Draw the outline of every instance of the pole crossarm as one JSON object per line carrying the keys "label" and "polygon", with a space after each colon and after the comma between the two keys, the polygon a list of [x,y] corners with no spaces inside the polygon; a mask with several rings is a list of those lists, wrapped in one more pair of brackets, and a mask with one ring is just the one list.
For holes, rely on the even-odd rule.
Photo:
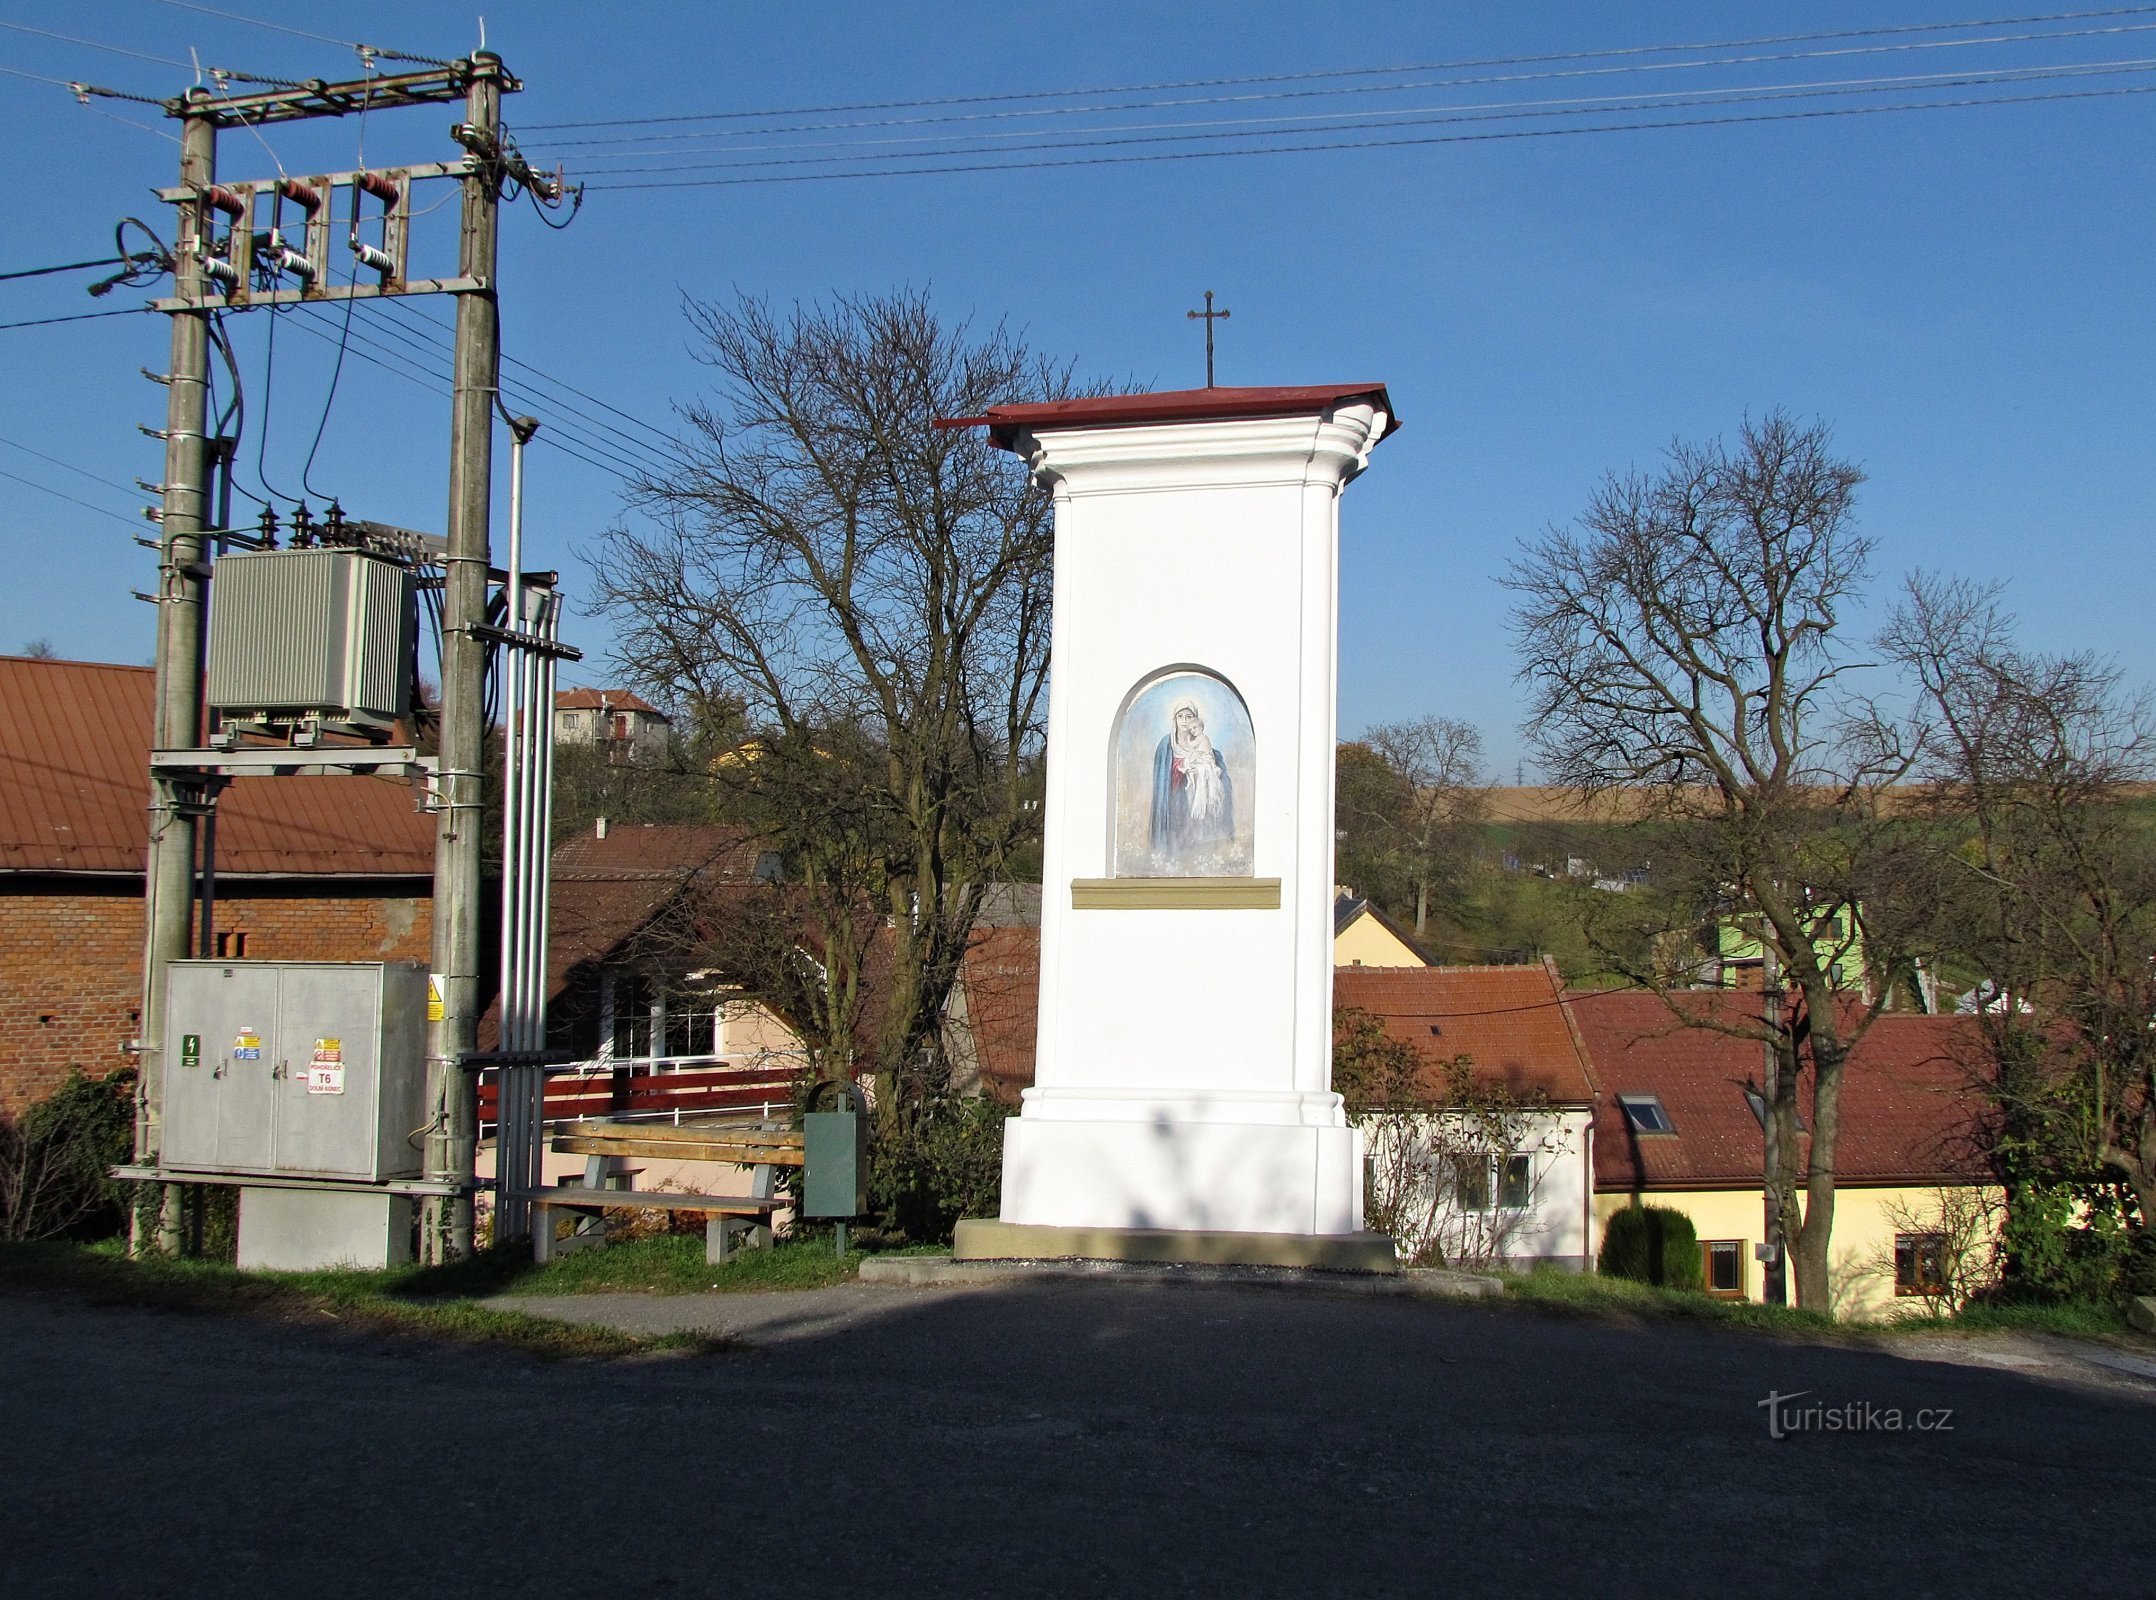
{"label": "pole crossarm", "polygon": [[[430,70],[332,83],[317,79],[296,85],[221,97],[209,108],[181,97],[162,102],[167,115],[174,117],[200,116],[219,130],[420,105],[462,102],[480,69],[469,57]],[[491,62],[492,80],[504,94],[521,91],[523,83]]]}

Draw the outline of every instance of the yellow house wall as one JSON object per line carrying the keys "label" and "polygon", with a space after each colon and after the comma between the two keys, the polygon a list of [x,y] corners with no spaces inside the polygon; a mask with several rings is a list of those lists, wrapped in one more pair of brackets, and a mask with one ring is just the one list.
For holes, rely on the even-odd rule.
{"label": "yellow house wall", "polygon": [[1428,964],[1407,945],[1388,930],[1374,917],[1364,913],[1357,916],[1335,936],[1335,966],[1398,967],[1422,967]]}
{"label": "yellow house wall", "polygon": [[[1914,1308],[1909,1299],[1895,1294],[1893,1256],[1896,1233],[1936,1227],[1937,1191],[1929,1187],[1845,1187],[1837,1187],[1830,1262],[1834,1315],[1847,1320],[1880,1320]],[[1649,1191],[1643,1202],[1682,1211],[1692,1219],[1699,1240],[1742,1240],[1748,1299],[1763,1300],[1764,1273],[1752,1250],[1763,1238],[1763,1202],[1759,1191]],[[1610,1215],[1630,1203],[1629,1193],[1598,1193],[1595,1202],[1597,1244]],[[1994,1215],[1999,1214],[2004,1194],[1988,1189]]]}
{"label": "yellow house wall", "polygon": [[800,1057],[803,1053],[799,1038],[775,1015],[757,1002],[743,998],[727,1000],[719,1006],[718,1053],[731,1058],[750,1058],[766,1056]]}

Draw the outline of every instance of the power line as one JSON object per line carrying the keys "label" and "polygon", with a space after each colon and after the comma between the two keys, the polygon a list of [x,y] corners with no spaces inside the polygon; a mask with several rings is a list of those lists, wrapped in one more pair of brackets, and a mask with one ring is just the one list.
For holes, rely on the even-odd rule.
{"label": "power line", "polygon": [[[1688,71],[1870,55],[2118,35],[2156,30],[2156,24],[2141,23],[2122,26],[1968,39],[1933,40],[1671,62],[1654,62],[1536,72],[1164,100],[827,123],[815,123],[670,134],[636,134],[577,140],[539,141],[533,148],[558,149],[620,144],[652,145],[739,140],[786,133],[836,131],[1138,111],[1473,87],[1673,71]],[[650,151],[590,151],[583,160],[609,160]],[[1023,132],[1004,134],[985,132],[961,136],[974,138],[1025,137]]]}
{"label": "power line", "polygon": [[1836,107],[1730,116],[1623,122],[1591,126],[1524,129],[1386,139],[1338,141],[1235,150],[1180,151],[1013,162],[992,162],[705,179],[678,179],[620,184],[592,183],[586,186],[593,192],[753,185],[1080,167],[1514,140],[1822,119],[1896,112],[1941,110],[2156,93],[2156,86],[2124,86],[2112,88],[1861,106]]}
{"label": "power line", "polygon": [[[1686,91],[1630,97],[1588,97],[1397,111],[1363,119],[1313,118],[1326,125],[1299,130],[1281,125],[1294,118],[1263,118],[1261,127],[1223,132],[1150,132],[1105,129],[1099,135],[1008,146],[1005,153],[1315,134],[1374,129],[1767,103],[1785,100],[1883,92],[1888,89],[1978,87],[2141,72],[2156,69],[2156,58],[2098,64],[1997,69],[1968,74],[1927,74],[1764,86],[1697,93]],[[962,146],[877,157],[842,155],[711,161],[615,169],[606,175],[743,169],[759,167],[832,165],[870,159],[923,160],[980,153]]]}
{"label": "power line", "polygon": [[25,269],[0,273],[0,281],[16,280],[82,270],[91,270],[106,266],[127,264],[126,258],[116,257],[62,264],[32,269]]}
{"label": "power line", "polygon": [[37,82],[66,89],[78,94],[89,92],[84,85],[0,64],[0,72]]}
{"label": "power line", "polygon": [[5,478],[127,525],[131,528],[139,526],[136,521],[123,515],[1,468],[0,478]]}
{"label": "power line", "polygon": [[[680,442],[662,430],[530,364],[503,353],[503,362],[530,374],[535,379],[576,396],[646,431],[669,448],[664,455],[642,440],[569,403],[550,396],[542,397],[542,408],[566,411],[646,455],[665,470],[679,465]],[[443,324],[402,300],[391,299],[386,304],[433,332],[445,335],[450,332]]]}
{"label": "power line", "polygon": [[19,23],[0,20],[0,28],[82,47],[105,51],[113,54],[187,71],[198,71],[195,63],[159,56],[120,46],[52,31]]}
{"label": "power line", "polygon": [[12,448],[69,471],[98,484],[115,489],[132,497],[136,492],[135,487],[108,479],[9,438],[0,437],[0,444]]}
{"label": "power line", "polygon": [[527,124],[524,131],[665,124],[1005,103],[1096,95],[1140,93],[1424,72],[1468,70],[1501,66],[1535,65],[1669,53],[1757,48],[1778,45],[2086,20],[2156,13],[2156,5],[2141,5],[2008,17],[1763,36],[1732,40],[1683,42],[1382,67],[1349,68],[1161,82],[791,107],[752,111],[729,111]]}
{"label": "power line", "polygon": [[[448,395],[450,376],[422,364],[411,352],[440,359],[446,354],[437,347],[418,344],[406,336],[398,345],[387,344],[356,329],[350,335],[353,356],[439,395]],[[553,420],[536,438],[627,484],[679,464],[652,463],[633,459]],[[336,343],[335,337],[318,324],[328,319],[314,307],[300,306],[307,319],[294,325],[327,343]],[[395,325],[372,320],[359,325],[397,337]],[[555,412],[555,405],[518,396],[543,412]]]}
{"label": "power line", "polygon": [[155,310],[150,304],[139,307],[116,309],[4,323],[0,323],[0,331],[75,322],[110,317],[142,314]]}
{"label": "power line", "polygon": [[439,67],[449,67],[451,62],[434,57],[414,54],[325,35],[187,0],[157,0],[161,4],[318,42],[336,45],[362,55]]}

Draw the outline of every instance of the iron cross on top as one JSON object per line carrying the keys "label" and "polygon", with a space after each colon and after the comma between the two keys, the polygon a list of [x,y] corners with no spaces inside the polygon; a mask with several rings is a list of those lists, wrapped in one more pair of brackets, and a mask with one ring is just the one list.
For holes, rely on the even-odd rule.
{"label": "iron cross on top", "polygon": [[1205,311],[1190,310],[1185,315],[1190,319],[1202,319],[1205,324],[1206,350],[1206,388],[1214,387],[1214,321],[1229,318],[1231,312],[1226,309],[1215,311],[1213,307],[1214,292],[1209,290],[1204,292]]}

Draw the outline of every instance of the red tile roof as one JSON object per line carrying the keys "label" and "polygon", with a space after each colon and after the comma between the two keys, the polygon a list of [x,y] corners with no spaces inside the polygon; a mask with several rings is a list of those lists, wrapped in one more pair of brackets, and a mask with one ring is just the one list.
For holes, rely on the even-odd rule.
{"label": "red tile roof", "polygon": [[[1761,1045],[1749,1039],[1683,1023],[1658,996],[1635,991],[1576,996],[1570,1003],[1604,1092],[1595,1116],[1596,1187],[1610,1191],[1757,1186],[1763,1173],[1763,1133],[1741,1091],[1762,1078]],[[1837,1164],[1840,1183],[1893,1184],[1956,1181],[1979,1175],[1987,1108],[1980,1086],[1980,1039],[1972,1018],[1888,1014],[1875,1021],[1844,1068]],[[1759,995],[1698,990],[1672,997],[1686,1015],[1740,1023],[1758,1017]],[[1632,1134],[1618,1100],[1623,1094],[1656,1094],[1676,1131],[1667,1135]],[[1808,1123],[1811,1113],[1809,1072],[1799,1104]]]}
{"label": "red tile roof", "polygon": [[1524,1091],[1538,1090],[1558,1104],[1583,1105],[1595,1100],[1596,1082],[1589,1058],[1567,1014],[1558,977],[1549,965],[1392,968],[1346,967],[1334,969],[1335,1007],[1355,1007],[1381,1020],[1388,1036],[1410,1045],[1432,1063],[1425,1087],[1434,1094],[1442,1087],[1436,1064],[1464,1054],[1471,1058],[1478,1076]]}
{"label": "red tile roof", "polygon": [[574,688],[555,692],[555,710],[611,710],[634,711],[663,716],[656,707],[631,691],[620,689]]}
{"label": "red tile roof", "polygon": [[1322,414],[1339,406],[1362,400],[1373,401],[1386,415],[1385,437],[1400,427],[1400,421],[1383,383],[1362,383],[1282,387],[1221,387],[1112,396],[1094,396],[1060,401],[988,407],[982,417],[939,419],[938,427],[988,426],[992,441],[1008,450],[1020,430],[1040,432],[1056,429]]}
{"label": "red tile roof", "polygon": [[1019,1091],[1034,1081],[1038,1020],[1040,930],[1034,925],[977,926],[963,958],[962,970],[967,1018],[984,1086],[1006,1099],[1015,1100]]}
{"label": "red tile roof", "polygon": [[558,992],[578,964],[610,957],[693,883],[753,882],[769,851],[750,830],[731,825],[612,825],[603,839],[590,830],[559,844],[552,857],[552,893],[548,963],[552,990]]}
{"label": "red tile roof", "polygon": [[[154,679],[151,668],[0,656],[0,871],[138,874],[145,868]],[[221,875],[430,875],[433,867],[435,822],[416,808],[417,790],[402,780],[370,777],[240,778],[225,789],[218,806],[217,867]]]}

